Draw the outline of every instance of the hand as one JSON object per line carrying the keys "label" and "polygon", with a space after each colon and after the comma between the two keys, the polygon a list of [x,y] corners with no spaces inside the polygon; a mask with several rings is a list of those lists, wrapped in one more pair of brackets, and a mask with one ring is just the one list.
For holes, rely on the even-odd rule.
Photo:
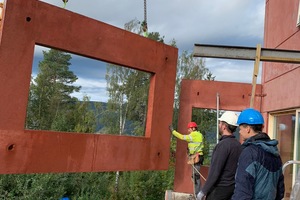
{"label": "hand", "polygon": [[203,192],[201,190],[197,195],[197,200],[204,200],[204,196],[205,196]]}
{"label": "hand", "polygon": [[169,125],[169,128],[170,132],[173,132],[174,129],[172,125]]}

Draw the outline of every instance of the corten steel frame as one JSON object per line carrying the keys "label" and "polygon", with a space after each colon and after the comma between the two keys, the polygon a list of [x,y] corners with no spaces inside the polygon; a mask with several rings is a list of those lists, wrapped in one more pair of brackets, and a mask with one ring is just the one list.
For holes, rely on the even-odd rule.
{"label": "corten steel frame", "polygon": [[[0,158],[1,162],[0,169],[0,174],[17,173],[73,172],[117,171],[140,170],[164,170],[168,168],[170,139],[168,126],[172,120],[175,82],[178,53],[177,48],[171,47],[78,14],[35,0],[6,0],[5,4],[3,24],[0,33],[0,85],[2,97],[0,99]],[[26,130],[24,128],[35,44],[66,51],[83,56],[116,64],[151,73],[145,137],[135,137],[99,134],[75,134],[59,132]]]}
{"label": "corten steel frame", "polygon": [[[248,107],[251,98],[252,84],[227,82],[215,81],[193,80],[183,80],[181,83],[180,106],[179,110],[178,131],[182,133],[187,133],[187,123],[191,120],[193,108],[198,108],[217,109],[216,104],[216,95],[219,94],[220,99],[219,110],[229,110],[240,111]],[[193,193],[193,187],[191,179],[191,169],[190,165],[186,164],[186,156],[187,143],[183,141],[177,140],[176,155],[175,177],[174,184],[174,192]],[[260,84],[256,84],[256,93],[254,101],[254,108],[260,110],[262,98],[262,88]],[[206,179],[207,176],[207,167],[202,167],[201,171]],[[202,185],[204,182],[202,179]],[[201,122],[199,122],[201,126]]]}

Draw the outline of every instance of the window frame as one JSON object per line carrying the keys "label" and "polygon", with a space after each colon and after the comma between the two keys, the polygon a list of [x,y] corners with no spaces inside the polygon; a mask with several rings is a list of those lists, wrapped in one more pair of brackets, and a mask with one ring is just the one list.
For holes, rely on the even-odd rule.
{"label": "window frame", "polygon": [[[277,139],[277,135],[275,126],[276,122],[275,118],[282,115],[293,114],[295,114],[296,121],[295,125],[294,138],[295,143],[293,148],[294,150],[293,160],[300,160],[300,156],[298,152],[300,148],[300,143],[298,143],[300,135],[300,126],[298,122],[297,124],[297,120],[299,120],[300,116],[300,108],[294,108],[296,109],[291,109],[280,111],[274,112],[270,112],[268,115],[268,133],[271,139]],[[292,185],[294,185],[297,174],[297,166],[295,165],[293,165],[293,170]]]}
{"label": "window frame", "polygon": [[299,2],[298,10],[297,19],[296,26],[300,28],[300,0]]}

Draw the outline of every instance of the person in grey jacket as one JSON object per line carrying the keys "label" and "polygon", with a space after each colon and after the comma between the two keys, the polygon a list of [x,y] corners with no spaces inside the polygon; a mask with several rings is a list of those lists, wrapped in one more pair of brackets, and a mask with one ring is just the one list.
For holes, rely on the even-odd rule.
{"label": "person in grey jacket", "polygon": [[276,140],[271,140],[269,136],[266,133],[262,132],[264,120],[260,112],[251,108],[242,111],[237,122],[240,129],[240,137],[245,141],[242,145],[244,148],[239,159],[236,177],[236,184],[232,200],[281,200],[284,196],[285,189],[284,186],[284,177],[282,171],[282,161],[277,147],[278,141]]}
{"label": "person in grey jacket", "polygon": [[242,150],[241,145],[238,141],[233,134],[237,127],[237,114],[231,111],[226,111],[219,119],[219,133],[221,136],[219,143],[215,147],[212,154],[212,157],[208,175],[207,180],[201,191],[197,195],[197,200],[203,200],[205,195],[207,200],[230,200],[233,194],[235,183],[235,176],[237,165],[238,159]]}

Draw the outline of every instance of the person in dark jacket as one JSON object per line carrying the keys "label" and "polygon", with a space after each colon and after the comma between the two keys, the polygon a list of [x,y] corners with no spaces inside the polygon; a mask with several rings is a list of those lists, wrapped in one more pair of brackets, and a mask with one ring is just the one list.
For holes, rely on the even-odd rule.
{"label": "person in dark jacket", "polygon": [[226,111],[219,119],[219,133],[221,136],[219,143],[215,147],[212,154],[212,157],[208,175],[207,180],[201,191],[197,195],[197,200],[202,200],[206,195],[206,200],[230,200],[233,194],[235,183],[235,176],[237,165],[238,159],[242,150],[241,145],[238,141],[233,134],[237,127],[237,114],[231,111]]}
{"label": "person in dark jacket", "polygon": [[284,186],[284,179],[282,171],[282,161],[277,148],[278,140],[271,140],[269,136],[266,133],[262,132],[264,120],[260,112],[251,108],[249,108],[242,111],[238,118],[237,124],[238,123],[240,130],[240,137],[245,141],[242,145],[244,149],[241,154],[238,162],[238,166],[236,176],[236,184],[232,200],[281,200],[284,196],[285,189]]}

